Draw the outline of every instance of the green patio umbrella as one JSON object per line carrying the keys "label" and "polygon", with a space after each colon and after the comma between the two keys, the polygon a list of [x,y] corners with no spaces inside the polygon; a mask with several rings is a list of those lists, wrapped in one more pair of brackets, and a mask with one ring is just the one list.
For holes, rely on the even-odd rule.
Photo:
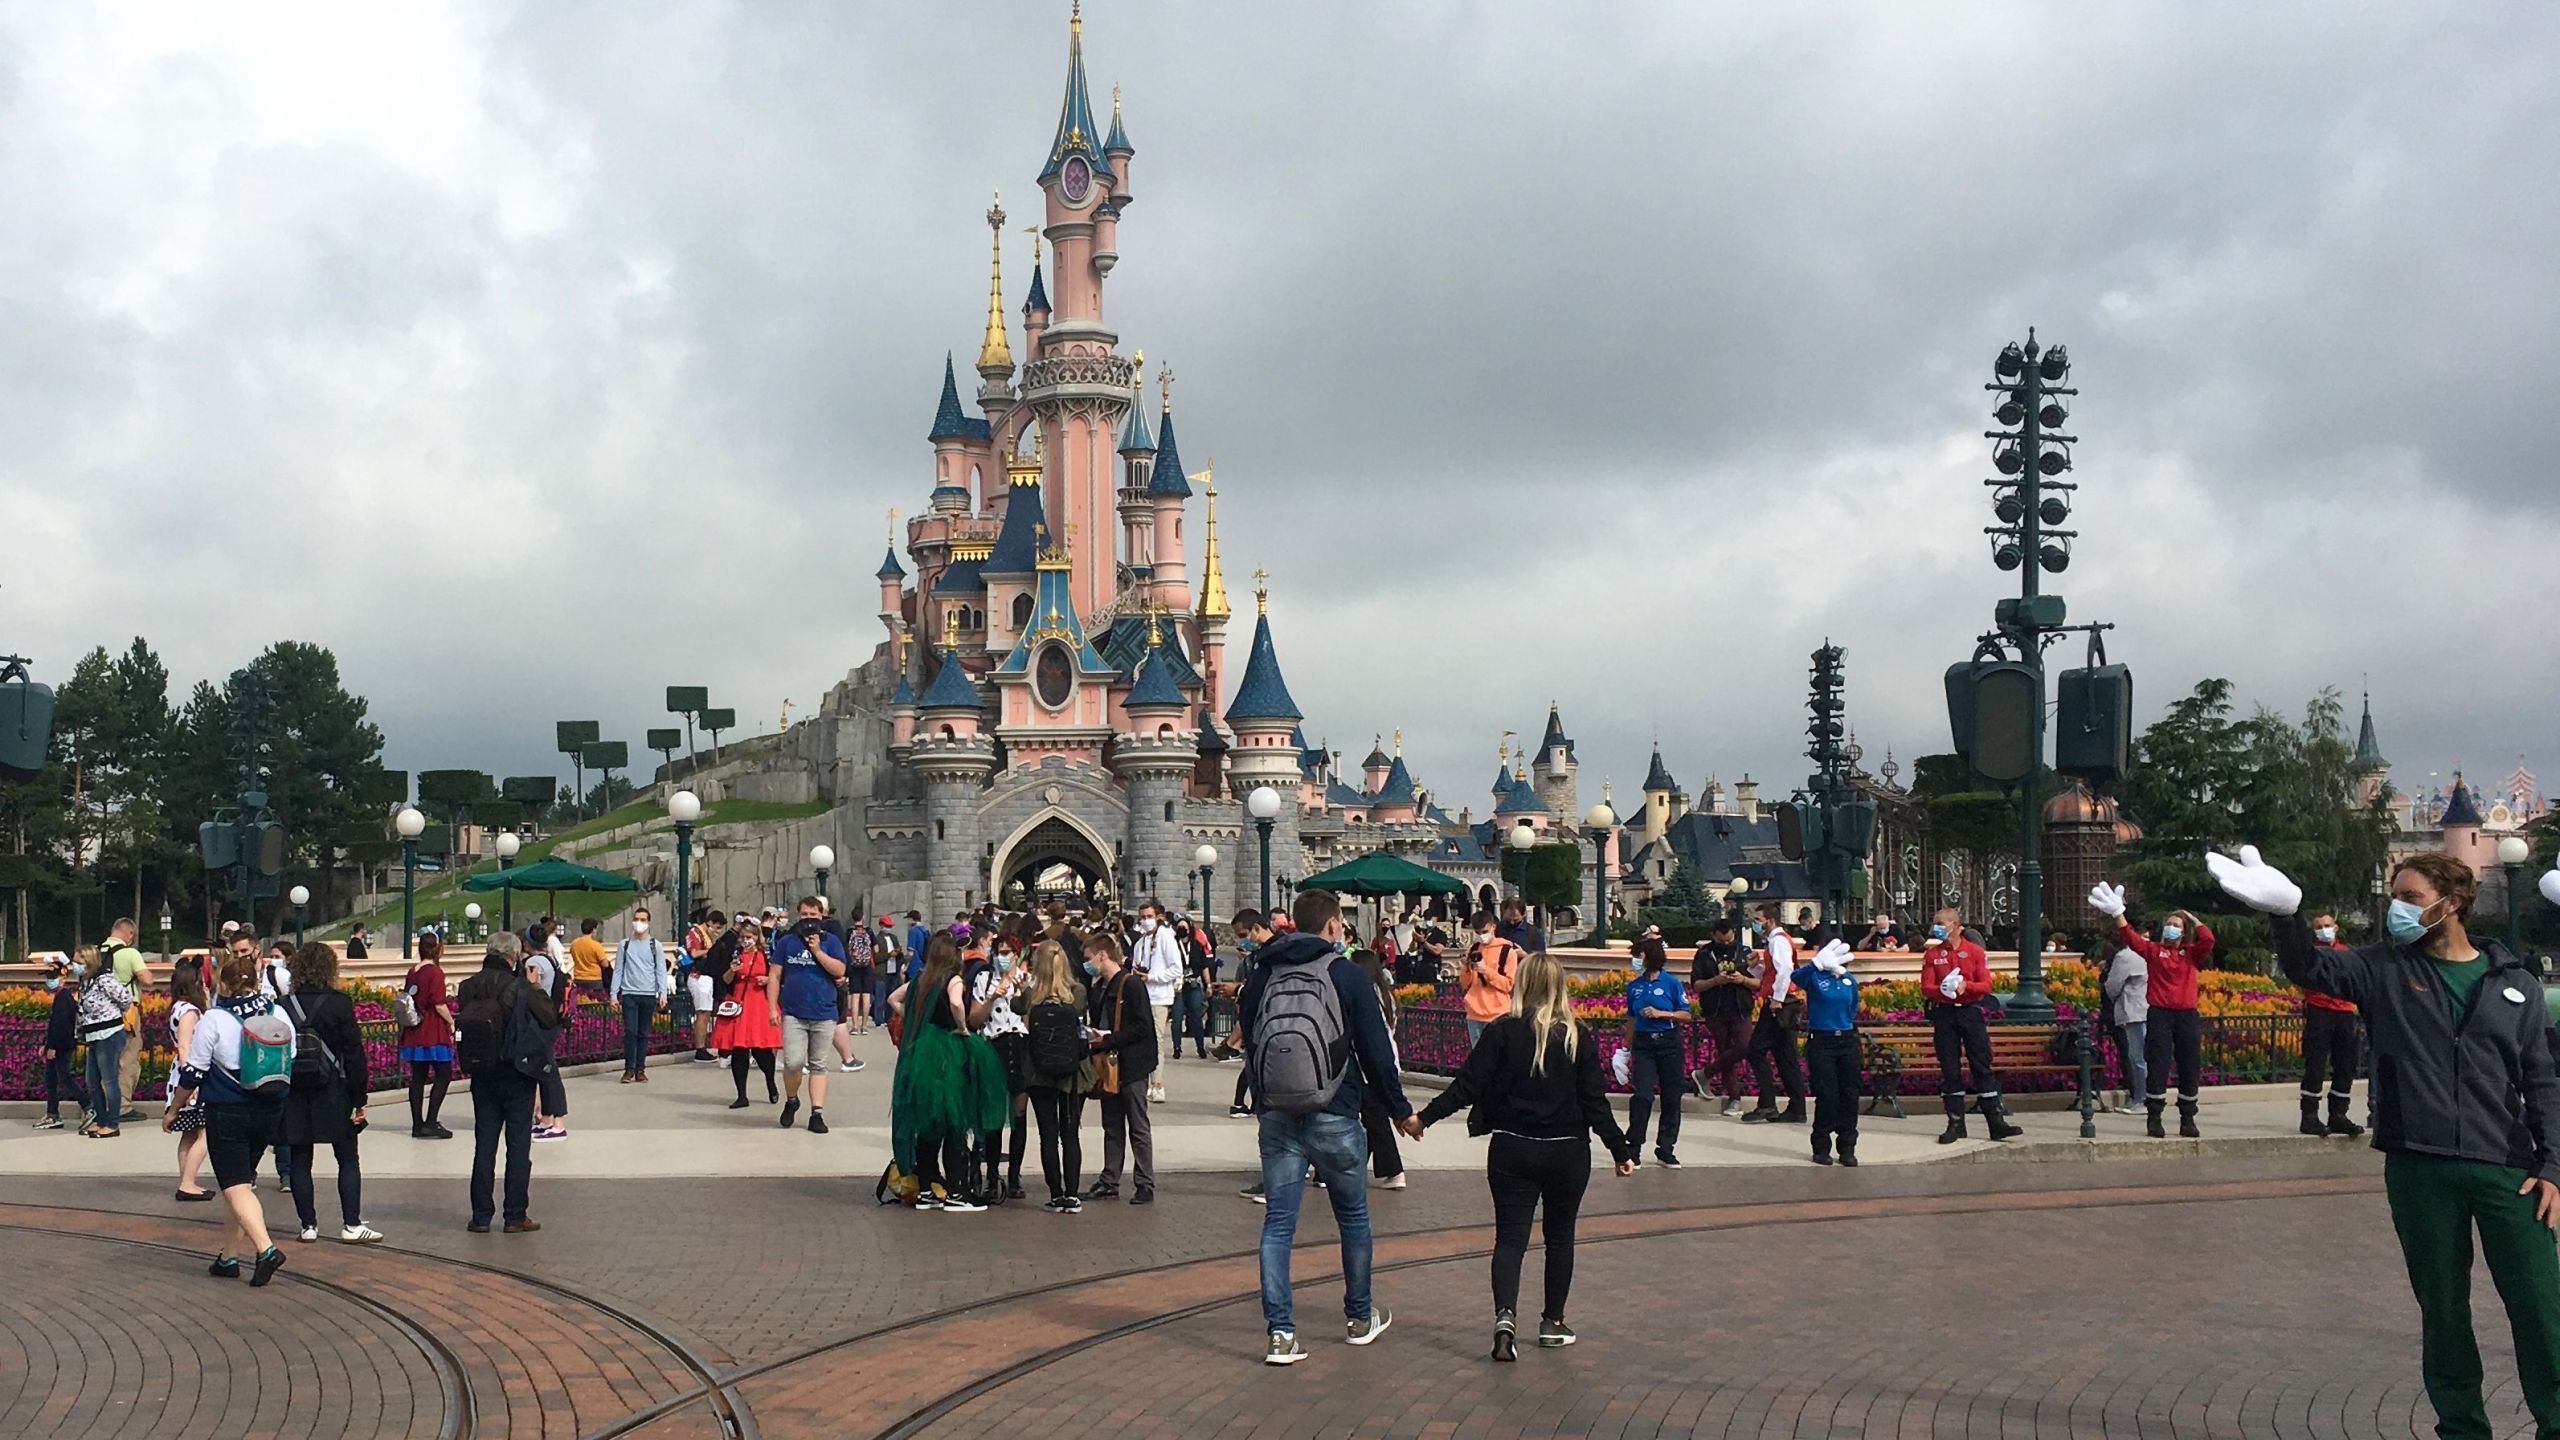
{"label": "green patio umbrella", "polygon": [[1297,883],[1297,890],[1315,889],[1372,898],[1418,894],[1464,896],[1470,891],[1463,881],[1384,852],[1373,852],[1308,876]]}
{"label": "green patio umbrella", "polygon": [[465,891],[483,893],[504,890],[543,891],[552,897],[547,908],[556,913],[556,896],[559,891],[636,892],[642,888],[637,880],[614,872],[583,866],[556,858],[548,858],[530,864],[480,873],[467,878],[461,886]]}

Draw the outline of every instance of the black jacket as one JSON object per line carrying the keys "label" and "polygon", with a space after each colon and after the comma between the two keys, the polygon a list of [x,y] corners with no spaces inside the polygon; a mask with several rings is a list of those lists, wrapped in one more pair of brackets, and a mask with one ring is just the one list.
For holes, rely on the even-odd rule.
{"label": "black jacket", "polygon": [[78,1047],[77,1007],[79,991],[67,981],[53,995],[43,1046],[67,1057]]}
{"label": "black jacket", "polygon": [[2434,963],[2420,948],[2387,942],[2340,950],[2316,946],[2301,915],[2269,917],[2279,960],[2290,981],[2356,1003],[2365,1018],[2373,1054],[2373,1144],[2376,1149],[2442,1156],[2505,1165],[2560,1184],[2560,1081],[2555,1072],[2540,978],[2532,968],[2492,941],[2479,945],[2491,965],[2458,1031]]}
{"label": "black jacket", "polygon": [[1133,970],[1123,968],[1113,981],[1097,981],[1091,992],[1090,1022],[1094,1028],[1111,1032],[1093,1044],[1094,1053],[1118,1052],[1122,1087],[1145,1080],[1158,1067],[1159,1047],[1145,981]]}
{"label": "black jacket", "polygon": [[[365,1103],[369,1084],[365,1046],[350,997],[343,992],[296,989],[291,998],[306,1014],[311,1032],[339,1062],[343,1083],[295,1084],[289,1092],[284,1111],[285,1139],[288,1144],[329,1144],[349,1137],[351,1112]],[[279,1004],[278,1008],[290,1020],[292,1008]]]}
{"label": "black jacket", "polygon": [[[562,1022],[561,1012],[550,993],[529,981],[498,958],[484,958],[482,969],[460,983],[453,993],[457,1021],[463,1008],[483,998],[494,998],[503,1003],[508,1001],[510,987],[522,988],[527,1009],[541,1029],[555,1036]],[[534,1085],[510,1071],[496,1075],[471,1077],[475,1086]]]}
{"label": "black jacket", "polygon": [[1565,1065],[1555,1038],[1544,1074],[1532,1073],[1533,1046],[1530,1023],[1518,1015],[1505,1015],[1488,1024],[1447,1089],[1419,1112],[1426,1126],[1470,1106],[1468,1130],[1472,1136],[1498,1130],[1537,1139],[1575,1139],[1596,1132],[1614,1159],[1636,1154],[1609,1104],[1598,1044],[1587,1026],[1581,1026],[1573,1060]]}

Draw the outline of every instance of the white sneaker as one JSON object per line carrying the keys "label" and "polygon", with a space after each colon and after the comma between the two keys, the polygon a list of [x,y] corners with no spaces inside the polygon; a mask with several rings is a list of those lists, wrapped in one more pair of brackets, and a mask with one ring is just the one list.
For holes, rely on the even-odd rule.
{"label": "white sneaker", "polygon": [[1151,1079],[1147,1091],[1149,1103],[1154,1104],[1164,1103],[1166,1099],[1166,1091],[1161,1081]]}
{"label": "white sneaker", "polygon": [[1407,1177],[1404,1172],[1400,1172],[1395,1175],[1377,1183],[1375,1188],[1399,1191],[1407,1189]]}
{"label": "white sneaker", "polygon": [[369,1225],[360,1222],[354,1225],[343,1228],[338,1238],[341,1243],[363,1245],[381,1243],[385,1237],[379,1232],[372,1229]]}
{"label": "white sneaker", "polygon": [[1276,1330],[1269,1333],[1264,1363],[1268,1365],[1283,1366],[1298,1363],[1308,1358],[1308,1354],[1299,1344],[1294,1331]]}
{"label": "white sneaker", "polygon": [[300,1228],[298,1238],[301,1242],[307,1243],[316,1241],[318,1237],[318,1231],[316,1226],[305,1226]]}

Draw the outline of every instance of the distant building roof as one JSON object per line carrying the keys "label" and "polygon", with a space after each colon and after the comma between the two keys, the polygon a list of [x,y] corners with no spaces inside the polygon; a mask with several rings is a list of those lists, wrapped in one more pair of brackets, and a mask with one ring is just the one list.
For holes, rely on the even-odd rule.
{"label": "distant building roof", "polygon": [[1035,478],[1026,483],[1009,483],[1004,518],[992,551],[980,567],[982,574],[1018,576],[1034,574],[1044,529],[1044,504],[1040,482]]}
{"label": "distant building roof", "polygon": [[983,594],[986,588],[983,576],[983,561],[970,560],[955,562],[945,569],[935,583],[932,593],[939,595],[960,595]]}
{"label": "distant building roof", "polygon": [[1138,669],[1136,681],[1124,702],[1124,708],[1131,710],[1160,707],[1182,711],[1190,703],[1172,678],[1166,658],[1171,652],[1159,646],[1149,648]]}
{"label": "distant building roof", "polygon": [[1210,708],[1204,704],[1198,710],[1195,717],[1199,735],[1199,748],[1205,753],[1225,752],[1231,748],[1218,728]]}
{"label": "distant building roof", "polygon": [[2438,823],[2440,827],[2471,826],[2476,827],[2484,823],[2482,815],[2469,786],[2457,774],[2448,803]]}
{"label": "distant building roof", "polygon": [[1537,794],[1534,784],[1524,779],[1516,779],[1509,790],[1497,804],[1494,813],[1498,815],[1539,814],[1548,813],[1548,806]]}
{"label": "distant building roof", "polygon": [[1649,771],[1642,788],[1647,793],[1675,791],[1678,787],[1669,772],[1657,747],[1653,752]]}
{"label": "distant building roof", "polygon": [[1025,306],[1026,313],[1034,310],[1046,311],[1052,308],[1044,286],[1041,267],[1035,263],[1028,290]]}
{"label": "distant building roof", "polygon": [[2386,771],[2390,766],[2380,750],[2368,694],[2364,702],[2354,759],[2355,767],[2362,771]]}

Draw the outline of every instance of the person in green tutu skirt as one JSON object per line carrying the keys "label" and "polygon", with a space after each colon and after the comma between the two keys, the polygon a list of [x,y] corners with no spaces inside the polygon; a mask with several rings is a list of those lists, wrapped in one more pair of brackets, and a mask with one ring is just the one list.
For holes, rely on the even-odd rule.
{"label": "person in green tutu skirt", "polygon": [[900,1023],[901,1047],[892,1089],[892,1149],[897,1171],[916,1177],[916,1208],[970,1213],[987,1208],[973,1189],[969,1159],[973,1137],[1000,1131],[1010,1110],[1009,1093],[1001,1060],[993,1046],[972,1030],[984,1022],[991,1006],[981,1005],[973,1015],[964,996],[960,944],[948,929],[931,937],[922,974],[890,997]]}

